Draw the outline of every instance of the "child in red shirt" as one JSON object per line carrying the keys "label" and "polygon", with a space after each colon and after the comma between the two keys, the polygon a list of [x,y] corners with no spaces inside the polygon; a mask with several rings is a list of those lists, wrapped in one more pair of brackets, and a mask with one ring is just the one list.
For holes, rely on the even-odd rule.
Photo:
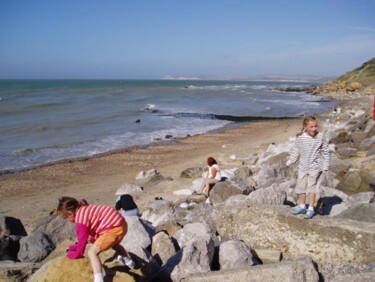
{"label": "child in red shirt", "polygon": [[118,259],[129,267],[134,268],[135,264],[125,249],[120,243],[127,232],[127,224],[125,220],[114,208],[105,206],[95,205],[88,205],[86,200],[79,201],[70,197],[60,197],[57,210],[58,214],[67,220],[75,223],[77,238],[77,243],[69,246],[67,257],[71,259],[77,259],[83,257],[87,242],[93,243],[93,246],[87,251],[94,274],[94,282],[103,282],[102,265],[98,254],[111,248],[120,254]]}

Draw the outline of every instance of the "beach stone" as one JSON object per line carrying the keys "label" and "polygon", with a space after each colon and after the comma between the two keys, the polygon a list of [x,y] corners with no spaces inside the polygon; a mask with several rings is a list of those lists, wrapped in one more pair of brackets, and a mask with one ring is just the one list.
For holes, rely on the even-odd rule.
{"label": "beach stone", "polygon": [[366,139],[368,133],[366,132],[352,132],[350,136],[351,137],[352,145],[352,146],[357,147]]}
{"label": "beach stone", "polygon": [[350,141],[350,137],[348,133],[345,131],[341,131],[343,132],[339,132],[336,137],[330,139],[329,143],[332,144],[330,143],[334,144],[347,143]]}
{"label": "beach stone", "polygon": [[56,245],[67,239],[75,238],[76,236],[75,224],[66,220],[59,216],[55,214],[42,218],[36,226],[32,233],[37,232],[41,232],[45,234],[52,241],[54,245]]}
{"label": "beach stone", "polygon": [[237,240],[230,240],[220,244],[219,249],[219,259],[220,269],[233,269],[251,266],[259,264],[257,259],[254,255],[250,247],[246,245],[243,241]]}
{"label": "beach stone", "polygon": [[347,158],[341,159],[334,153],[331,154],[330,167],[330,171],[335,172],[333,173],[339,174],[340,172],[344,172],[348,170],[355,159],[356,158]]}
{"label": "beach stone", "polygon": [[220,237],[236,238],[242,240],[249,246],[256,246],[257,248],[278,249],[284,253],[287,251],[291,259],[302,256],[309,256],[315,261],[320,263],[329,262],[336,264],[355,263],[365,264],[375,261],[375,244],[373,239],[375,232],[375,224],[367,222],[355,221],[354,220],[315,216],[312,220],[306,220],[301,216],[291,215],[289,207],[281,206],[262,206],[257,205],[245,207],[241,206],[227,208],[223,206],[216,207],[214,219],[217,231]]}
{"label": "beach stone", "polygon": [[283,258],[282,253],[280,250],[272,249],[254,249],[255,252],[258,258],[261,262],[261,264],[265,264],[276,263],[280,262],[282,259]]}
{"label": "beach stone", "polygon": [[372,147],[375,143],[375,136],[372,136],[372,137],[364,139],[361,143],[358,148],[360,149],[358,150],[364,150],[362,151],[369,150],[371,147],[371,149],[374,147]]}
{"label": "beach stone", "polygon": [[215,184],[213,188],[210,192],[210,199],[213,204],[216,204],[224,201],[230,197],[236,195],[240,194],[244,195],[248,195],[251,191],[255,190],[255,188],[249,185],[247,180],[241,177],[234,177],[226,180]]}
{"label": "beach stone", "polygon": [[249,177],[253,174],[249,167],[245,166],[242,166],[238,168],[234,171],[234,175],[240,177],[245,178],[245,179]]}
{"label": "beach stone", "polygon": [[286,202],[287,198],[287,194],[285,190],[283,189],[279,189],[278,185],[274,183],[271,187],[265,188],[261,188],[254,191],[249,194],[246,199],[246,203],[252,205],[260,204],[261,205],[282,205]]}
{"label": "beach stone", "polygon": [[347,201],[348,202],[355,205],[355,204],[364,203],[366,204],[371,202],[375,195],[375,192],[364,192],[356,194],[355,194],[349,197]]}
{"label": "beach stone", "polygon": [[149,201],[146,205],[145,210],[142,214],[141,218],[150,222],[153,223],[158,221],[160,217],[165,217],[166,213],[172,215],[174,211],[174,206],[173,202],[165,200],[151,200],[153,201]]}
{"label": "beach stone", "polygon": [[342,148],[337,150],[337,153],[340,154],[341,157],[345,157],[346,158],[350,157],[355,156],[356,152],[357,154],[358,149],[354,148],[349,148],[345,147],[347,148]]}
{"label": "beach stone", "polygon": [[127,218],[128,228],[128,232],[125,236],[121,242],[121,245],[127,250],[132,251],[138,247],[146,249],[151,245],[151,239],[153,235],[154,237],[155,232],[154,228],[146,223],[145,221],[140,218],[136,216],[131,216]]}
{"label": "beach stone", "polygon": [[46,258],[55,248],[55,246],[48,236],[40,230],[37,230],[30,235],[21,238],[20,243],[20,248],[17,257],[22,262],[39,262]]}
{"label": "beach stone", "polygon": [[350,195],[350,194],[354,194],[359,192],[368,191],[369,191],[370,187],[363,182],[362,179],[361,175],[359,171],[348,171],[345,175],[344,177],[337,186],[336,188]]}
{"label": "beach stone", "polygon": [[165,177],[159,174],[157,174],[155,175],[148,177],[150,178],[146,178],[146,181],[142,182],[144,189],[156,186],[165,181],[172,181],[174,180],[170,177]]}
{"label": "beach stone", "polygon": [[201,177],[201,176],[203,172],[204,171],[202,167],[194,167],[186,169],[185,170],[181,172],[180,177],[183,178],[197,178]]}
{"label": "beach stone", "polygon": [[259,167],[259,171],[252,177],[256,180],[257,184],[257,188],[264,188],[268,187],[274,183],[280,183],[285,181],[285,180],[290,178],[293,174],[293,169],[291,168],[287,168],[283,165],[279,163],[275,164],[270,164],[262,163]]}
{"label": "beach stone", "polygon": [[216,271],[205,273],[192,274],[185,279],[184,282],[206,282],[229,281],[300,281],[319,282],[319,276],[314,266],[314,262],[308,257],[303,257],[295,261],[288,261],[279,263],[253,266],[239,269],[232,269]]}
{"label": "beach stone", "polygon": [[349,219],[358,221],[365,222],[375,223],[375,203],[367,203],[369,204],[360,203],[346,210],[337,216],[337,218],[345,219]]}
{"label": "beach stone", "polygon": [[4,234],[5,235],[27,236],[27,233],[20,219],[8,216],[0,216],[0,235]]}
{"label": "beach stone", "polygon": [[375,272],[360,272],[362,273],[348,274],[338,275],[331,280],[329,281],[334,282],[344,282],[353,281],[370,282],[374,282]]}
{"label": "beach stone", "polygon": [[244,204],[246,200],[247,197],[248,196],[240,194],[242,195],[238,195],[232,196],[225,200],[224,204],[227,206],[234,206],[238,204]]}
{"label": "beach stone", "polygon": [[120,196],[126,194],[130,194],[139,192],[143,192],[143,189],[138,184],[134,183],[126,183],[120,187],[116,192],[115,194],[116,196]]}
{"label": "beach stone", "polygon": [[157,170],[156,169],[152,169],[147,171],[142,171],[137,174],[135,178],[137,180],[150,178],[150,177],[158,174]]}
{"label": "beach stone", "polygon": [[167,233],[163,232],[158,232],[152,239],[152,246],[151,253],[156,260],[159,261],[159,264],[162,265],[172,256],[176,253],[176,249],[174,244],[172,240]]}
{"label": "beach stone", "polygon": [[190,223],[201,223],[207,225],[212,232],[216,232],[215,226],[212,219],[213,217],[214,208],[213,205],[201,203],[203,204],[191,205],[187,208],[176,208],[176,209],[173,215],[176,222],[181,226],[185,226]]}
{"label": "beach stone", "polygon": [[209,272],[211,269],[211,264],[213,257],[215,248],[214,244],[212,240],[206,241],[205,239],[199,238],[188,243],[185,247],[178,251],[175,255],[171,257],[161,269],[158,274],[154,277],[154,281],[180,281],[184,280],[188,276],[194,273],[200,273]]}
{"label": "beach stone", "polygon": [[375,148],[374,148],[372,149],[371,149],[367,152],[366,157],[372,156],[375,155]]}
{"label": "beach stone", "polygon": [[193,222],[195,223],[190,223],[185,225],[182,229],[175,233],[174,237],[177,241],[180,248],[182,248],[188,244],[191,240],[195,240],[198,238],[203,238],[208,241],[215,236],[212,232],[211,228],[205,223],[199,222]]}

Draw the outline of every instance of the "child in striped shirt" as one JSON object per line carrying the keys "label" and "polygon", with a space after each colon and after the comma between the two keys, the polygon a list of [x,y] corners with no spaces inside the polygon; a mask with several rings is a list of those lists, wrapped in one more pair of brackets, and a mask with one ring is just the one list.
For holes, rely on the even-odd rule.
{"label": "child in striped shirt", "polygon": [[71,259],[77,259],[83,257],[87,243],[90,242],[94,245],[88,250],[88,254],[94,275],[94,282],[103,282],[102,265],[98,255],[103,251],[113,248],[119,255],[118,260],[129,267],[134,268],[135,264],[125,249],[120,244],[127,232],[127,224],[125,220],[114,208],[105,206],[95,205],[88,205],[86,200],[79,201],[70,197],[60,197],[57,209],[57,213],[68,221],[75,222],[77,237],[77,243],[69,246],[68,250],[67,257]]}
{"label": "child in striped shirt", "polygon": [[[322,133],[317,130],[318,126],[317,121],[315,117],[310,116],[305,118],[303,121],[303,128],[297,135],[297,137],[289,158],[285,165],[289,166],[299,160],[298,169],[298,179],[295,191],[299,197],[299,206],[291,211],[294,214],[305,214],[304,219],[311,219],[314,215],[314,206],[316,194],[320,194],[320,185],[322,172],[328,170],[329,166],[330,157],[328,145],[328,139],[326,134]],[[309,206],[306,210],[306,194],[309,194]]]}

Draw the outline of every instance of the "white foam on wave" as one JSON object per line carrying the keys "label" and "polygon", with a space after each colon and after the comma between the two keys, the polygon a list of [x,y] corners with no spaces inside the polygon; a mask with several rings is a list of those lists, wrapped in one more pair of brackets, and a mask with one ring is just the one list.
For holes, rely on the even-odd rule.
{"label": "white foam on wave", "polygon": [[155,110],[156,108],[154,104],[146,104],[146,106],[140,110],[146,111],[150,111],[151,112]]}

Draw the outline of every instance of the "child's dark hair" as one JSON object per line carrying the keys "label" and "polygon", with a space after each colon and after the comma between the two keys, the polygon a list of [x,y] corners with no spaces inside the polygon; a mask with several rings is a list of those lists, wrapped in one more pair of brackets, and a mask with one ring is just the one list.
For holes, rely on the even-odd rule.
{"label": "child's dark hair", "polygon": [[211,166],[218,163],[217,162],[213,157],[208,157],[207,162],[208,165]]}
{"label": "child's dark hair", "polygon": [[301,131],[296,134],[296,138],[297,137],[301,136],[304,132],[305,130],[306,125],[307,127],[308,122],[312,121],[316,121],[316,118],[313,116],[309,116],[304,118],[302,127]]}
{"label": "child's dark hair", "polygon": [[79,201],[77,199],[70,197],[63,196],[65,197],[59,197],[59,203],[56,211],[57,211],[58,214],[62,216],[69,214],[73,214],[80,206],[87,206],[88,204],[88,202],[84,199],[83,199]]}

